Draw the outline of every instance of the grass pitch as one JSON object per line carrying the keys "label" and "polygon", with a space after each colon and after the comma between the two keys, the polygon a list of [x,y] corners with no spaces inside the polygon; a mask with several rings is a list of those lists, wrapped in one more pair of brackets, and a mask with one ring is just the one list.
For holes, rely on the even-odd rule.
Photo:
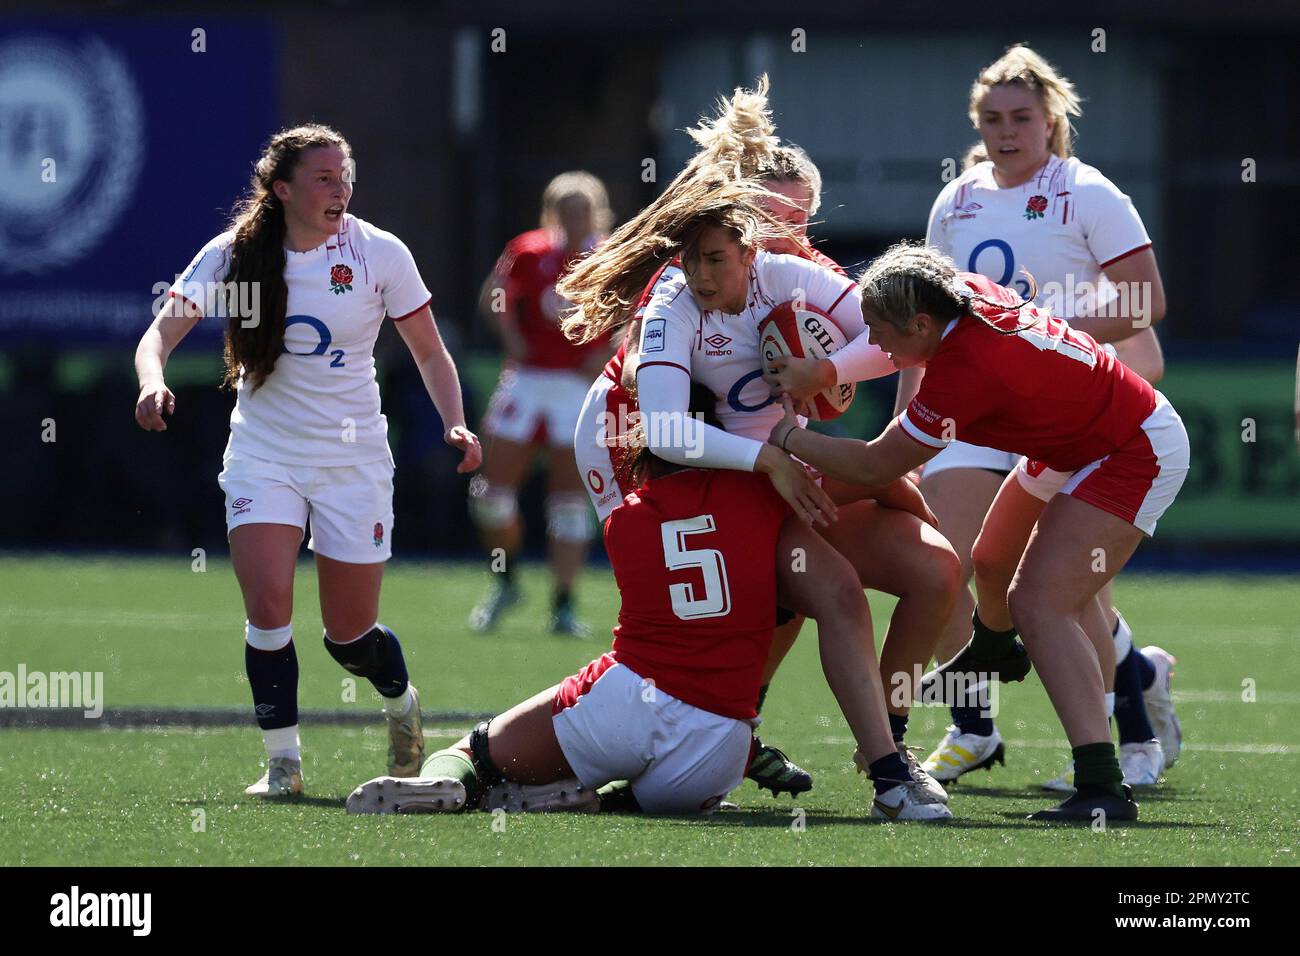
{"label": "grass pitch", "polygon": [[[1300,717],[1300,605],[1294,580],[1278,578],[1123,576],[1116,593],[1139,643],[1160,643],[1180,658],[1173,687],[1188,745],[1161,787],[1139,793],[1142,821],[1103,832],[1030,824],[1024,815],[1055,801],[1038,786],[1058,772],[1069,750],[1037,679],[1004,690],[998,724],[1007,740],[1008,766],[969,776],[952,789],[952,824],[881,825],[866,818],[871,786],[852,770],[850,736],[820,673],[813,627],[809,625],[772,686],[760,733],[816,775],[815,789],[797,800],[772,798],[748,781],[731,797],[742,809],[701,820],[628,816],[514,815],[496,824],[488,814],[401,818],[349,818],[341,803],[354,784],[384,771],[386,740],[378,698],[363,681],[350,701],[343,673],[322,649],[313,568],[299,567],[294,623],[301,667],[300,704],[305,711],[353,710],[374,720],[357,726],[302,723],[307,799],[294,805],[267,805],[244,796],[241,789],[260,774],[261,744],[255,726],[110,730],[89,719],[82,730],[0,728],[0,863],[7,865],[632,864],[1294,865],[1298,852]],[[224,557],[196,574],[187,555],[173,561],[111,556],[80,559],[0,558],[0,672],[103,671],[105,707],[248,707],[238,589]],[[466,713],[501,710],[560,679],[607,648],[618,599],[609,572],[590,572],[580,585],[580,609],[599,636],[585,642],[546,634],[547,584],[542,568],[524,569],[525,601],[492,636],[470,635],[464,622],[485,581],[484,572],[463,565],[393,562],[385,584],[382,619],[399,633],[426,710]],[[942,736],[947,710],[915,709],[908,742],[928,749]],[[465,716],[428,726],[434,747],[461,736],[470,720]],[[880,636],[893,601],[873,593],[870,597]]]}

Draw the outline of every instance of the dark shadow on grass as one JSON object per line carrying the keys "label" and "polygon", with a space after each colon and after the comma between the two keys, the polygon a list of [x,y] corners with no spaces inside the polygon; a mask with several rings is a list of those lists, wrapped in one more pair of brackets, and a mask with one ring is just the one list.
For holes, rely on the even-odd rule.
{"label": "dark shadow on grass", "polygon": [[953,787],[948,790],[950,798],[958,798],[963,796],[1014,799],[1042,799],[1045,792],[1050,795],[1051,791],[1042,791],[1031,787],[1018,789],[1007,787],[975,788],[977,787]]}
{"label": "dark shadow on grass", "polygon": [[[1140,819],[1136,821],[1121,821],[1108,826],[1108,830],[1127,829],[1221,829],[1223,824],[1204,822],[1150,821]],[[1014,820],[1020,821],[1032,827],[1042,827],[1054,829],[1071,828],[1082,830],[1092,826],[1089,822],[1081,821],[1069,822],[1029,821],[1013,813],[1005,813],[999,814],[1009,821]],[[992,826],[1002,826],[1005,824],[988,824]]]}

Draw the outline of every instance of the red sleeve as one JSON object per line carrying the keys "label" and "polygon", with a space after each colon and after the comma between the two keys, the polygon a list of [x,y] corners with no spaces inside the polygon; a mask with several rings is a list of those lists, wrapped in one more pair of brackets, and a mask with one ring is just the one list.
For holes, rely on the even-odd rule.
{"label": "red sleeve", "polygon": [[965,431],[991,411],[992,396],[998,391],[989,387],[990,382],[982,380],[984,364],[997,359],[988,355],[977,357],[970,348],[973,337],[978,336],[978,329],[954,329],[952,335],[962,335],[961,341],[955,341],[929,362],[919,390],[899,419],[899,424],[910,437],[928,447],[943,448],[952,440],[972,441],[964,436]]}

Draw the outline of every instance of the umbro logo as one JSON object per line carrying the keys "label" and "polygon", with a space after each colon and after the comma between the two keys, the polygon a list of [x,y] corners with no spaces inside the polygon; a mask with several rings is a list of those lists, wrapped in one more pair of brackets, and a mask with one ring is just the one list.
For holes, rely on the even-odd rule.
{"label": "umbro logo", "polygon": [[732,350],[724,348],[733,341],[730,337],[718,332],[704,339],[703,342],[712,348],[704,350],[706,355],[717,356],[723,356],[732,354]]}
{"label": "umbro logo", "polygon": [[231,503],[234,516],[247,513],[251,510],[248,506],[252,504],[252,499],[241,497]]}
{"label": "umbro logo", "polygon": [[273,715],[276,709],[275,705],[267,703],[257,704],[255,711],[259,717],[267,717]]}

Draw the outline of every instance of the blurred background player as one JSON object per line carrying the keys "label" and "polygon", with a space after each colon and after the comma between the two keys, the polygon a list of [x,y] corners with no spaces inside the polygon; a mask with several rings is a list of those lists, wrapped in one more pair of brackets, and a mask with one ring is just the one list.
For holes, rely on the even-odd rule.
{"label": "blurred background player", "polygon": [[[478,439],[465,427],[458,376],[429,309],[430,297],[410,252],[398,238],[346,212],[353,192],[351,147],[329,127],[308,125],[276,133],[257,162],[249,194],[236,208],[230,230],[210,241],[173,285],[168,302],[140,341],[135,359],[140,388],[135,417],[143,429],[165,431],[163,415],[175,412],[175,398],[164,382],[164,368],[171,351],[204,316],[227,316],[225,384],[238,390],[219,482],[224,492],[231,559],[246,607],[245,664],[267,755],[267,773],[245,793],[271,799],[303,795],[297,697],[298,665],[291,624],[294,574],[304,530],[310,520],[327,650],[349,673],[369,679],[382,698],[389,729],[388,774],[414,776],[425,752],[420,707],[397,636],[377,620],[384,565],[391,554],[393,465],[375,372],[373,346],[386,316],[395,321],[444,424],[444,439],[466,453],[458,471],[472,471],[482,459]],[[254,315],[243,315],[229,303],[254,301]]]}
{"label": "blurred background player", "polygon": [[613,217],[603,183],[590,173],[575,171],[555,176],[543,193],[540,227],[511,239],[484,286],[479,307],[494,320],[505,351],[505,365],[483,421],[485,457],[482,473],[471,483],[469,506],[484,549],[490,554],[492,575],[486,594],[470,614],[469,625],[478,632],[491,631],[502,613],[521,598],[514,566],[524,535],[517,497],[540,450],[547,469],[548,487],[545,507],[550,568],[554,589],[550,628],[553,633],[584,637],[590,630],[574,616],[573,585],[588,553],[593,531],[589,509],[573,454],[574,428],[589,384],[609,356],[608,339],[577,346],[566,339],[557,324],[566,304],[554,287],[576,259],[593,249],[609,230]]}
{"label": "blurred background player", "polygon": [[[1017,45],[980,73],[971,89],[968,113],[981,138],[967,156],[965,172],[943,189],[932,207],[926,242],[954,259],[958,267],[1029,294],[1026,270],[1038,284],[1037,302],[1101,342],[1113,342],[1119,358],[1153,384],[1163,375],[1163,357],[1152,325],[1164,317],[1166,298],[1149,236],[1130,200],[1107,177],[1074,157],[1071,117],[1080,114],[1079,98],[1072,84],[1033,50]],[[1177,757],[1181,733],[1167,688],[1172,656],[1153,646],[1131,655],[1131,631],[1111,603],[1109,584],[1099,596],[1107,622],[1097,641],[1104,646],[1114,634],[1116,711],[1126,783],[1150,786]],[[976,536],[1005,477],[1016,468],[1021,456],[954,441],[924,466],[922,490],[961,559],[963,582],[971,580]],[[1004,743],[991,718],[975,701],[952,706],[952,726],[924,764],[942,782],[1003,759]],[[975,601],[963,586],[935,655],[938,662],[951,661],[970,640]],[[895,413],[900,415],[917,391],[925,369],[901,371]],[[1019,560],[1019,552],[1007,556],[1007,580]],[[1117,285],[1124,293],[1117,306]]]}

